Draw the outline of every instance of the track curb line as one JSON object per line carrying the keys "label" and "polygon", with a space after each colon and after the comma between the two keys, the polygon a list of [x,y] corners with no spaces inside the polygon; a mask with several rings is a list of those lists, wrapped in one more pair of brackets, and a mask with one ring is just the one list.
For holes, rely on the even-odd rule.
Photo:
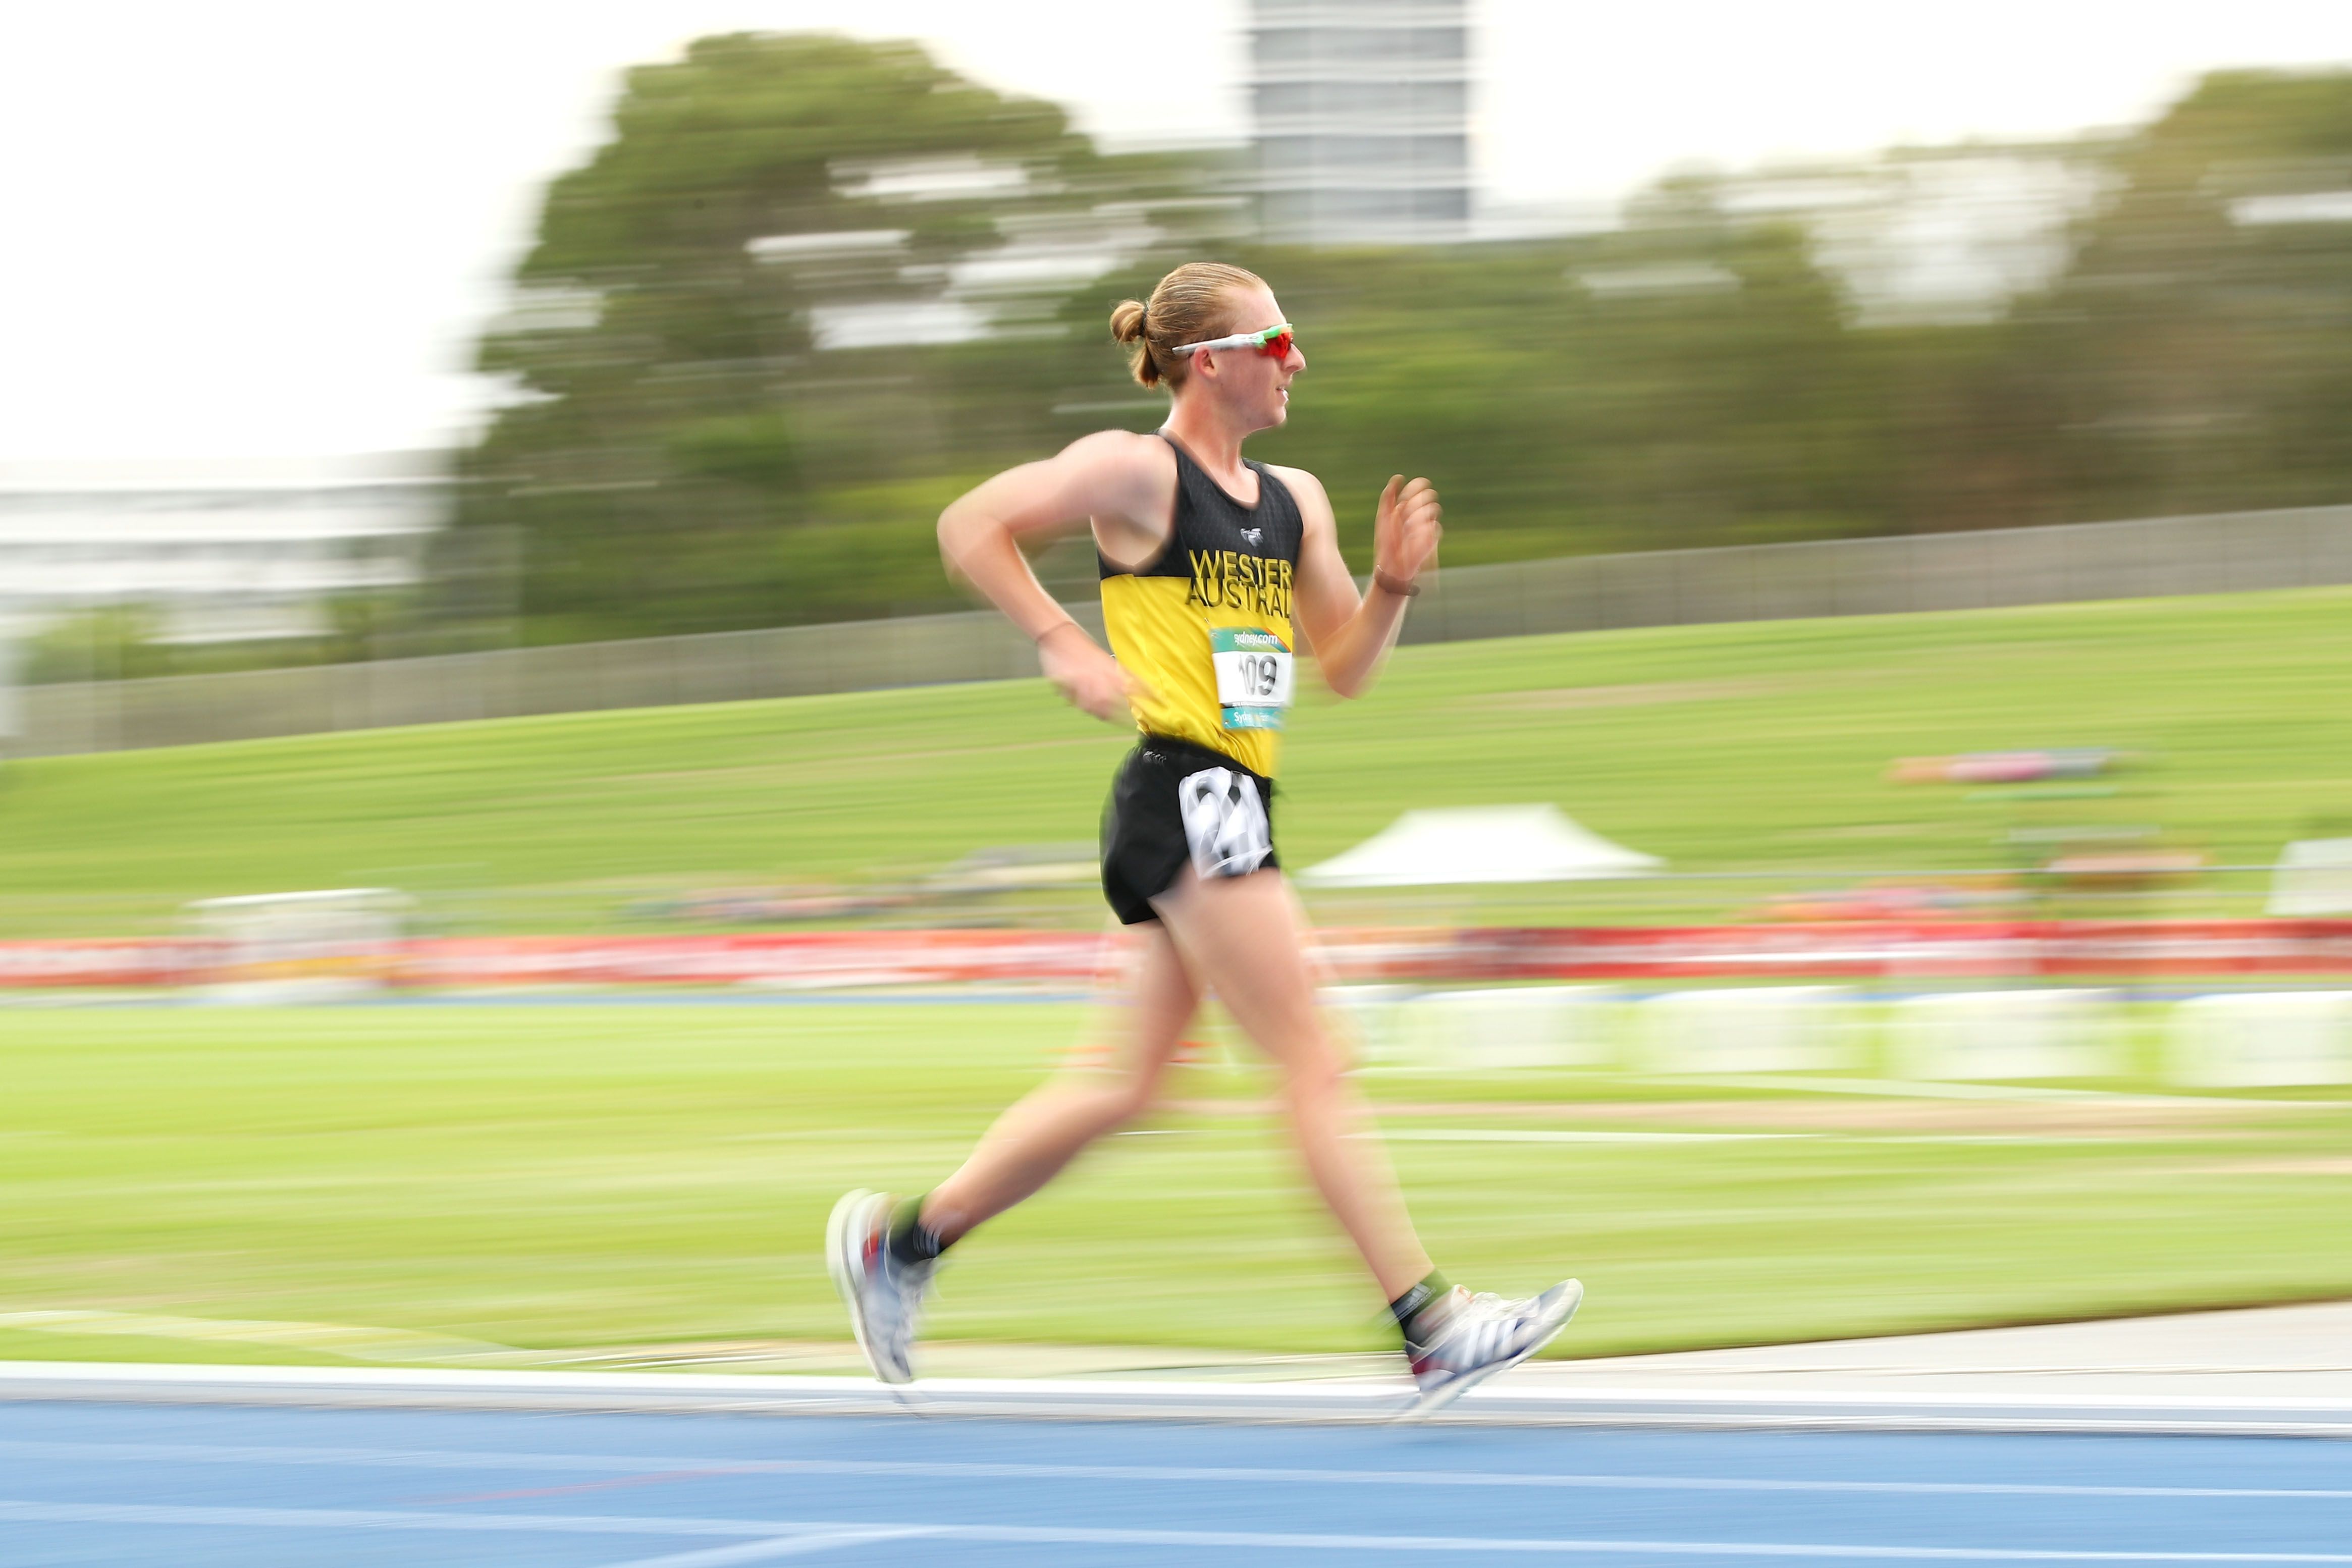
{"label": "track curb line", "polygon": [[[1412,1399],[1404,1382],[1230,1383],[1201,1380],[933,1379],[898,1389],[856,1377],[81,1363],[0,1362],[0,1400],[503,1411],[975,1417],[1047,1419],[1361,1424],[1391,1421]],[[1566,1389],[1498,1381],[1469,1393],[1434,1420],[1437,1425],[2241,1435],[2352,1437],[2352,1401],[2286,1396],[2192,1398],[2164,1395],[2053,1397],[2045,1392],[1913,1394],[1600,1385]]]}

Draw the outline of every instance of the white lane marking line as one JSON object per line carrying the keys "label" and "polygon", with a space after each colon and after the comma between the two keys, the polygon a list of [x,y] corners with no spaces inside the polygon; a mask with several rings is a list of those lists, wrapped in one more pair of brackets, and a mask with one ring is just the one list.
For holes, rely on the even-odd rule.
{"label": "white lane marking line", "polygon": [[0,1312],[0,1329],[60,1334],[151,1337],[198,1342],[243,1343],[320,1350],[358,1360],[396,1364],[457,1360],[537,1363],[557,1358],[490,1343],[383,1327],[321,1322],[212,1319],[96,1309],[46,1309]]}
{"label": "white lane marking line", "polygon": [[1823,1092],[1893,1098],[1936,1098],[1985,1100],[2102,1101],[2114,1103],[2147,1102],[2211,1105],[2235,1103],[2302,1103],[2245,1101],[2234,1096],[2179,1094],[2129,1091],[2091,1090],[1998,1083],[1768,1074],[1648,1077],[1643,1082],[1672,1084],[1703,1083],[1711,1087]]}
{"label": "white lane marking line", "polygon": [[612,1564],[607,1568],[724,1568],[731,1564],[761,1562],[826,1551],[840,1547],[919,1537],[928,1533],[921,1527],[876,1527],[782,1537],[734,1545],[702,1549]]}
{"label": "white lane marking line", "polygon": [[0,1499],[0,1521],[18,1520],[37,1522],[143,1524],[257,1529],[378,1530],[457,1532],[472,1531],[777,1538],[781,1536],[867,1528],[854,1521],[818,1521],[803,1524],[790,1521],[627,1516],[423,1511],[419,1511],[52,1502]]}
{"label": "white lane marking line", "polygon": [[908,1479],[1076,1479],[1444,1486],[1594,1490],[2084,1497],[2352,1500],[2352,1489],[2170,1487],[2121,1484],[1934,1481],[1411,1470],[1356,1470],[1310,1468],[1150,1466],[564,1454],[538,1452],[0,1441],[0,1457],[475,1470],[500,1469],[609,1474],[873,1476]]}
{"label": "white lane marking line", "polygon": [[1826,1134],[1812,1133],[1767,1132],[1667,1132],[1606,1130],[1503,1129],[1390,1129],[1383,1132],[1354,1134],[1349,1136],[1391,1142],[1471,1142],[1615,1144],[1676,1144],[1823,1138]]}
{"label": "white lane marking line", "polygon": [[1507,1129],[1390,1129],[1383,1132],[1355,1134],[1348,1136],[1392,1142],[1585,1144],[1679,1144],[1778,1140],[1803,1140],[1836,1144],[1886,1144],[2117,1145],[2172,1141],[2158,1133],[2135,1137],[2088,1134],[1872,1134],[1812,1132],[1667,1132],[1597,1130]]}
{"label": "white lane marking line", "polygon": [[273,1509],[121,1504],[63,1504],[0,1500],[0,1519],[43,1522],[331,1530],[351,1529],[610,1534],[614,1533],[757,1536],[764,1539],[831,1535],[872,1529],[903,1529],[933,1540],[1008,1543],[1343,1551],[1434,1552],[1949,1561],[2352,1564],[2352,1553],[2046,1549],[1613,1539],[1495,1538],[928,1523],[892,1527],[838,1521],[772,1521],[563,1515],[430,1514],[387,1511]]}
{"label": "white lane marking line", "polygon": [[1851,1144],[1941,1145],[2001,1144],[2006,1145],[2123,1145],[2179,1141],[2159,1132],[2125,1135],[2108,1134],[1859,1134],[1832,1133],[1820,1134],[1825,1142]]}

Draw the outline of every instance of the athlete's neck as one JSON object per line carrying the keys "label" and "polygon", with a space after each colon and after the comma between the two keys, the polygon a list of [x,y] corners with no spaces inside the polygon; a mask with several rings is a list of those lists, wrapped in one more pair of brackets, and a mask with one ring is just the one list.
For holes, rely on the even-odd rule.
{"label": "athlete's neck", "polygon": [[1217,412],[1204,401],[1179,401],[1162,428],[1221,486],[1235,497],[1246,497],[1255,493],[1256,480],[1241,457],[1241,444],[1252,431],[1232,427],[1217,417]]}

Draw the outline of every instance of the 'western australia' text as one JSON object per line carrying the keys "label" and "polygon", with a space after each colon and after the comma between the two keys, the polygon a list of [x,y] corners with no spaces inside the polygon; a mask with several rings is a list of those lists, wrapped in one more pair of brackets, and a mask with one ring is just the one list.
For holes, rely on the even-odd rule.
{"label": "'western australia' text", "polygon": [[1293,567],[1290,561],[1225,551],[1187,551],[1192,570],[1188,602],[1212,608],[1235,609],[1268,616],[1288,617],[1291,613]]}

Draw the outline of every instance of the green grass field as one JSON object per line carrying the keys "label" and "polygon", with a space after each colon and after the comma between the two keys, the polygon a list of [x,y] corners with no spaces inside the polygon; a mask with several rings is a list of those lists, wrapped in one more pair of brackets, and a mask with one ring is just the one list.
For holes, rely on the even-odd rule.
{"label": "green grass field", "polygon": [[[1294,723],[1280,814],[1286,859],[1299,866],[1356,842],[1412,806],[1544,800],[1680,870],[1980,867],[2007,863],[2001,836],[2019,823],[2146,823],[2222,862],[2269,862],[2284,841],[2352,814],[2352,726],[2342,717],[2352,656],[2352,589],[1964,612],[1652,630],[1402,649],[1369,700],[1309,699]],[[981,846],[1088,839],[1122,740],[1031,681],[521,720],[18,762],[0,773],[0,936],[164,930],[188,898],[357,883],[398,885],[522,928],[597,923],[643,891],[732,883],[871,880],[928,873]],[[1890,785],[1883,776],[1893,757],[2035,746],[2108,746],[2146,755],[2112,799],[1985,801],[1958,788]]]}
{"label": "green grass field", "polygon": [[[251,1360],[665,1354],[684,1346],[845,1345],[814,1245],[826,1206],[843,1186],[926,1185],[1086,1027],[1073,1006],[895,1005],[395,1006],[275,1010],[180,1008],[0,1009],[0,1356]],[[1340,850],[1412,806],[1544,800],[1685,871],[1995,866],[2010,828],[2043,821],[2147,822],[2223,862],[2269,861],[2282,841],[2352,813],[2352,729],[2339,717],[2352,643],[2352,590],[1647,632],[1405,649],[1368,702],[1310,701],[1296,723],[1280,826],[1292,865]],[[1753,1143],[1468,1143],[1405,1138],[1393,1147],[1434,1253],[1462,1279],[1514,1290],[1576,1270],[1593,1293],[1565,1353],[1597,1354],[2352,1293],[2352,1228],[2341,1224],[2352,1102],[2340,1092],[2201,1101],[1942,1101],[1746,1092],[1564,1073],[1372,1077],[1390,1128],[1803,1132]],[[166,930],[190,897],[357,883],[408,886],[489,925],[596,924],[646,889],[919,875],[982,845],[1086,839],[1122,741],[1030,682],[530,720],[22,762],[0,773],[0,936]],[[961,1252],[935,1322],[946,1340],[1244,1351],[1343,1351],[1379,1344],[1369,1289],[1297,1179],[1251,1074],[1195,1069],[1154,1136],[1122,1139]],[[2032,746],[2112,746],[2145,754],[2114,796],[2036,801],[1885,783],[1895,756]]]}
{"label": "green grass field", "polygon": [[[549,1359],[627,1347],[648,1358],[707,1345],[788,1358],[815,1341],[847,1349],[816,1246],[827,1205],[848,1185],[919,1189],[950,1170],[990,1116],[1081,1035],[1087,1009],[1066,1005],[425,1005],[280,1009],[124,1008],[14,1011],[2,1043],[0,1358],[441,1360],[507,1346]],[[1433,1252],[1457,1276],[1488,1288],[1526,1289],[1573,1270],[1593,1292],[1566,1354],[1753,1343],[2352,1293],[2352,1228],[2341,1224],[2352,1102],[1930,1101],[1744,1092],[1563,1072],[1370,1078],[1393,1150]],[[1374,1348],[1377,1300],[1295,1174],[1255,1071],[1188,1068],[1150,1136],[1118,1138],[959,1251],[934,1322],[943,1340],[1300,1352]],[[1461,1143],[1422,1139],[1459,1129],[1807,1132],[1755,1142]],[[22,1315],[64,1310],[110,1313],[100,1333]]]}

